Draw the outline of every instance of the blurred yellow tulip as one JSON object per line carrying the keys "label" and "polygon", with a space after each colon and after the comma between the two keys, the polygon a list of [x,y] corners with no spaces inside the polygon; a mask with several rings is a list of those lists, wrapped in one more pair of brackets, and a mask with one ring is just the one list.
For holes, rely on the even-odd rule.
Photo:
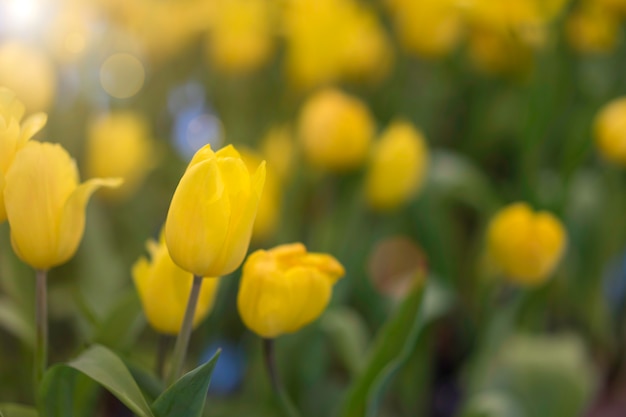
{"label": "blurred yellow tulip", "polygon": [[452,51],[461,39],[463,24],[462,15],[457,0],[390,0],[389,2],[395,28],[402,46],[408,51],[424,57],[437,58],[444,56]]}
{"label": "blurred yellow tulip", "polygon": [[263,190],[266,171],[265,162],[261,163],[253,173],[249,171],[239,154],[231,144],[214,153],[211,149],[210,145],[206,145],[196,153],[180,181],[172,199],[167,217],[165,229],[166,240],[170,255],[176,264],[185,270],[199,276],[222,276],[232,272],[240,266],[248,249],[253,225]]}
{"label": "blurred yellow tulip", "polygon": [[282,181],[286,181],[291,173],[294,157],[295,147],[289,126],[277,126],[270,129],[261,141],[261,152],[265,158],[268,164],[276,174]]}
{"label": "blurred yellow tulip", "polygon": [[415,129],[409,122],[397,121],[390,125],[384,133],[378,143],[373,147],[371,163],[366,178],[366,189],[369,204],[376,210],[391,210],[407,202],[419,191],[426,175],[429,157],[426,142],[421,132]]}
{"label": "blurred yellow tulip", "polygon": [[[142,256],[134,265],[132,271],[133,278],[148,322],[157,332],[173,335],[178,334],[181,328],[193,280],[193,275],[177,266],[170,257],[166,246],[163,234],[158,242],[150,239],[147,244],[150,260]],[[214,299],[219,285],[219,278],[205,278],[201,287],[193,321],[193,328],[197,327],[208,315],[214,303]]]}
{"label": "blurred yellow tulip", "polygon": [[515,203],[506,207],[496,214],[489,224],[487,234],[488,253],[492,261],[504,274],[511,281],[521,285],[534,286],[542,284],[553,272],[563,255],[567,239],[567,234],[560,220],[549,213],[543,211],[535,212],[525,203]]}
{"label": "blurred yellow tulip", "polygon": [[583,5],[568,15],[565,27],[568,43],[576,50],[583,53],[605,53],[610,52],[615,49],[621,34],[620,21],[616,15],[609,10],[591,3],[592,4]]}
{"label": "blurred yellow tulip", "polygon": [[345,171],[357,168],[364,162],[368,154],[375,128],[373,119],[366,105],[362,101],[334,89],[324,89],[309,98],[301,110],[298,123],[298,133],[306,157],[314,166],[333,171]]}
{"label": "blurred yellow tulip", "polygon": [[272,8],[274,2],[270,0],[216,0],[214,4],[210,29],[207,46],[209,56],[212,63],[217,69],[227,73],[245,73],[256,69],[268,61],[274,49],[274,18]]}
{"label": "blurred yellow tulip", "polygon": [[26,120],[22,121],[25,110],[24,105],[16,97],[12,91],[4,87],[0,87],[0,223],[3,223],[7,218],[4,201],[5,176],[17,152],[26,144],[28,140],[43,128],[47,121],[47,116],[43,113],[39,113],[29,116]]}
{"label": "blurred yellow tulip", "polygon": [[274,338],[283,334],[295,332],[319,317],[329,302],[335,282],[345,274],[343,266],[333,257],[327,254],[307,253],[305,246],[299,243],[278,246],[270,250],[259,250],[250,255],[244,265],[237,301],[239,313],[245,325],[251,330],[263,338]]}
{"label": "blurred yellow tulip", "polygon": [[128,112],[116,112],[107,114],[93,121],[88,128],[86,147],[86,169],[89,177],[119,177],[124,179],[124,183],[120,188],[103,190],[102,196],[115,200],[129,197],[140,187],[147,174],[155,164],[155,146],[149,135],[149,128],[146,120],[137,113],[126,111]]}
{"label": "blurred yellow tulip", "polygon": [[[259,202],[257,213],[253,228],[252,237],[253,240],[263,240],[269,238],[275,231],[278,224],[282,194],[279,179],[274,172],[273,166],[268,163],[266,173],[265,184],[263,190],[263,194]],[[249,171],[254,171],[262,162],[262,156],[249,149],[243,148],[240,151],[241,156]]]}
{"label": "blurred yellow tulip", "polygon": [[599,152],[605,159],[626,167],[626,97],[621,97],[610,102],[600,109],[596,117],[594,124],[594,132],[595,142]]}
{"label": "blurred yellow tulip", "polygon": [[67,152],[58,144],[43,143],[31,141],[26,144],[16,155],[5,177],[6,182],[4,192],[6,210],[11,231],[11,241],[15,252],[21,260],[38,270],[46,270],[64,263],[74,255],[82,238],[85,224],[85,208],[91,194],[101,187],[115,187],[122,183],[122,179],[92,179],[80,185],[76,165]]}

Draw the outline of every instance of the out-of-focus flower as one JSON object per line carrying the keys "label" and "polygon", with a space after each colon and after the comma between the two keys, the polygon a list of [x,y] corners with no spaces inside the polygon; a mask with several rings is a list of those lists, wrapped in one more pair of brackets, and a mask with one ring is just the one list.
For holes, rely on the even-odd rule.
{"label": "out-of-focus flower", "polygon": [[594,124],[594,136],[596,145],[603,158],[626,167],[626,97],[621,97],[610,102],[600,109],[596,117]]}
{"label": "out-of-focus flower", "polygon": [[273,31],[275,26],[271,0],[217,0],[213,7],[207,45],[207,50],[211,63],[218,69],[227,73],[244,73],[255,70],[267,62],[274,49],[274,38]]}
{"label": "out-of-focus flower", "polygon": [[[163,234],[159,241],[149,240],[146,245],[151,258],[149,260],[142,256],[134,265],[132,271],[133,277],[147,320],[156,331],[166,334],[178,334],[182,324],[193,280],[193,275],[177,266],[170,257],[166,246]],[[208,315],[213,305],[219,282],[219,278],[204,278],[201,287],[193,321],[193,328],[197,327]]]}
{"label": "out-of-focus flower", "polygon": [[390,125],[384,133],[379,141],[373,148],[371,161],[366,180],[366,188],[369,205],[378,210],[388,210],[396,208],[409,200],[420,190],[426,174],[428,163],[428,150],[423,135],[409,123],[404,121],[397,121]]}
{"label": "out-of-focus flower", "polygon": [[603,53],[612,51],[616,47],[620,34],[620,23],[614,13],[594,3],[588,3],[579,7],[568,16],[565,28],[568,42],[575,49],[583,53]]}
{"label": "out-of-focus flower", "polygon": [[275,126],[268,131],[261,141],[261,152],[265,158],[269,166],[284,183],[287,180],[291,172],[294,159],[295,147],[289,126]]}
{"label": "out-of-focus flower", "polygon": [[[256,240],[262,240],[268,238],[275,232],[278,222],[282,197],[282,191],[279,179],[274,172],[273,166],[268,163],[263,194],[259,202],[258,209],[252,232],[252,238]],[[249,149],[242,148],[240,151],[241,156],[249,171],[253,172],[263,161],[260,155]]]}
{"label": "out-of-focus flower", "polygon": [[153,168],[155,156],[154,144],[149,135],[149,130],[146,120],[139,114],[129,111],[109,113],[93,121],[88,128],[86,148],[86,161],[87,173],[89,177],[120,177],[124,179],[124,183],[120,188],[103,190],[101,195],[113,199],[123,199],[133,194],[142,183],[149,171]]}
{"label": "out-of-focus flower", "polygon": [[589,0],[586,2],[594,4],[594,3],[612,13],[620,17],[626,16],[626,0]]}
{"label": "out-of-focus flower", "polygon": [[56,88],[56,74],[51,61],[41,50],[18,41],[8,41],[0,44],[0,84],[14,91],[24,104],[27,111],[32,112],[46,110],[50,105],[54,97]]}
{"label": "out-of-focus flower", "polygon": [[535,212],[525,203],[515,203],[506,207],[496,214],[489,224],[487,235],[488,252],[491,259],[507,278],[520,285],[534,286],[542,284],[552,273],[558,264],[562,256],[566,245],[567,235],[562,223],[550,213],[542,211]]}
{"label": "out-of-focus flower", "polygon": [[395,30],[403,47],[407,50],[418,55],[433,58],[439,58],[451,52],[461,38],[463,23],[461,11],[456,0],[389,0]]}
{"label": "out-of-focus flower", "polygon": [[286,64],[289,75],[296,85],[302,88],[309,88],[346,78],[375,79],[383,78],[391,67],[392,57],[388,39],[374,13],[353,0],[289,0],[286,4],[284,17],[287,43]]}
{"label": "out-of-focus flower", "polygon": [[307,253],[305,246],[299,243],[278,246],[270,250],[259,250],[250,255],[245,262],[237,300],[238,309],[245,326],[263,338],[274,338],[283,334],[295,332],[320,316],[329,302],[335,282],[345,274],[343,266],[333,257],[327,254]]}
{"label": "out-of-focus flower", "polygon": [[167,217],[165,229],[166,240],[170,255],[176,264],[185,270],[199,276],[222,276],[232,272],[242,263],[248,248],[254,222],[265,181],[266,170],[264,161],[254,172],[249,171],[239,154],[231,144],[216,152],[212,151],[210,145],[206,145],[196,153],[180,181],[172,199]]}
{"label": "out-of-focus flower", "polygon": [[302,108],[298,123],[298,134],[306,157],[314,166],[333,171],[344,171],[358,168],[366,159],[374,133],[375,126],[369,111],[363,102],[334,89],[324,89],[309,98]]}
{"label": "out-of-focus flower", "polygon": [[24,106],[16,97],[12,91],[4,87],[0,87],[0,223],[2,223],[7,219],[4,200],[5,176],[14,159],[16,153],[26,144],[29,139],[42,129],[45,125],[48,117],[43,113],[33,114],[23,121],[22,120],[25,111]]}
{"label": "out-of-focus flower", "polygon": [[15,252],[20,259],[36,269],[47,270],[68,261],[76,252],[84,231],[85,219],[85,208],[91,194],[101,187],[113,187],[121,185],[122,179],[91,179],[80,185],[76,165],[67,152],[58,144],[43,143],[31,141],[26,144],[16,155],[5,177],[6,182],[4,192],[5,204],[8,220],[11,230],[11,241]]}
{"label": "out-of-focus flower", "polygon": [[93,37],[93,28],[95,21],[95,13],[85,5],[81,4],[71,4],[73,5],[64,7],[52,21],[51,25],[48,29],[47,40],[50,49],[57,60],[63,63],[68,63],[75,62],[87,49]]}
{"label": "out-of-focus flower", "polygon": [[473,64],[480,70],[489,74],[511,74],[516,75],[525,74],[531,67],[534,61],[534,50],[514,37],[508,36],[504,36],[494,31],[475,28],[468,37],[468,51]]}

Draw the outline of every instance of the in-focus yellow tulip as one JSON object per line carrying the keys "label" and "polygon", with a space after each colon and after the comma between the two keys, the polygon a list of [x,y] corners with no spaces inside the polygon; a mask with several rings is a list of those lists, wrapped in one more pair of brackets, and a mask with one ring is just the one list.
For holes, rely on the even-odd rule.
{"label": "in-focus yellow tulip", "polygon": [[124,183],[120,188],[103,190],[102,195],[111,199],[123,199],[135,192],[154,165],[155,154],[153,142],[149,136],[149,128],[144,118],[133,112],[118,112],[105,115],[96,120],[89,126],[86,147],[86,165],[88,177],[119,177],[124,179]]}
{"label": "in-focus yellow tulip", "polygon": [[[275,174],[272,166],[268,164],[263,192],[263,194],[260,200],[256,217],[253,228],[252,239],[257,241],[266,239],[272,236],[277,227],[280,213],[280,208],[282,197],[281,187],[279,179]],[[240,149],[241,157],[250,171],[255,170],[262,162],[261,156],[249,149]]]}
{"label": "in-focus yellow tulip", "polygon": [[250,255],[244,264],[237,302],[240,315],[245,325],[251,330],[263,338],[274,338],[282,334],[294,332],[318,318],[326,307],[330,299],[334,283],[345,274],[343,266],[333,257],[327,254],[307,253],[305,246],[299,243],[278,246],[270,250],[259,250]]}
{"label": "in-focus yellow tulip", "polygon": [[613,100],[600,109],[596,117],[594,124],[594,137],[597,148],[601,155],[607,160],[626,167],[626,97],[622,97]]}
{"label": "in-focus yellow tulip", "polygon": [[566,245],[567,235],[562,223],[550,213],[542,211],[534,212],[526,203],[515,203],[506,207],[496,214],[488,226],[487,237],[488,253],[493,263],[503,272],[506,277],[517,284],[531,286],[540,285],[551,275],[562,257]]}
{"label": "in-focus yellow tulip", "polygon": [[256,69],[268,61],[274,49],[272,6],[274,2],[270,0],[219,0],[214,2],[212,22],[207,44],[208,52],[211,62],[218,69],[227,73],[245,73]]}
{"label": "in-focus yellow tulip", "polygon": [[378,210],[388,210],[396,208],[409,200],[420,190],[426,174],[428,163],[428,150],[423,135],[408,122],[398,121],[389,126],[373,149],[371,161],[366,180],[366,188],[369,205]]}
{"label": "in-focus yellow tulip", "polygon": [[[147,244],[150,260],[142,256],[134,265],[132,271],[134,281],[141,300],[144,312],[150,325],[158,332],[171,335],[178,334],[181,328],[193,280],[193,275],[177,266],[170,257],[166,246],[163,234],[160,241],[149,240]],[[204,278],[201,287],[193,321],[193,328],[197,327],[208,315],[213,305],[219,282],[219,278]]]}
{"label": "in-focus yellow tulip", "polygon": [[4,201],[5,176],[15,156],[16,152],[24,146],[30,138],[42,129],[45,125],[48,117],[43,113],[34,114],[30,116],[22,122],[22,118],[25,111],[24,105],[16,97],[12,91],[4,87],[0,87],[0,223],[2,223],[7,219]]}
{"label": "in-focus yellow tulip", "polygon": [[206,145],[196,153],[180,181],[172,199],[167,217],[165,229],[166,240],[170,255],[176,264],[185,270],[199,276],[222,276],[232,272],[240,266],[248,249],[253,225],[264,186],[266,170],[264,161],[253,173],[249,171],[239,154],[231,144],[214,153],[211,149],[210,145]]}
{"label": "in-focus yellow tulip", "polygon": [[76,251],[83,235],[85,223],[85,208],[92,193],[102,186],[112,187],[121,185],[122,179],[92,179],[79,185],[79,176],[75,162],[60,145],[30,141],[16,155],[6,175],[4,194],[6,210],[11,231],[11,241],[15,252],[21,260],[38,270],[46,270],[64,263],[72,257]]}
{"label": "in-focus yellow tulip", "polygon": [[357,168],[364,162],[369,151],[375,127],[370,112],[363,102],[334,89],[325,89],[315,94],[304,105],[299,116],[298,133],[306,157],[314,166],[333,171],[345,171]]}

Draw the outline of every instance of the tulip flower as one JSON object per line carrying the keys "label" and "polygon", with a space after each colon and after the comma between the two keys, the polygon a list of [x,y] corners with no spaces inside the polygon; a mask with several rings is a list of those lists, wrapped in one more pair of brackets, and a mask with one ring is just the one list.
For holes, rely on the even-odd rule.
{"label": "tulip flower", "polygon": [[253,225],[264,186],[266,169],[263,161],[254,172],[249,171],[238,152],[230,145],[216,152],[211,151],[210,145],[206,145],[196,153],[179,183],[172,199],[167,217],[165,229],[166,242],[171,256],[175,263],[185,270],[199,276],[221,276],[232,272],[240,266],[248,249]]}
{"label": "tulip flower", "polygon": [[331,171],[345,171],[357,168],[364,162],[368,154],[375,128],[372,116],[363,102],[334,89],[326,89],[317,93],[306,102],[300,114],[298,131],[305,155],[314,166]]}
{"label": "tulip flower", "polygon": [[154,144],[149,135],[147,121],[138,114],[131,112],[116,112],[108,114],[97,119],[89,126],[86,147],[86,166],[89,177],[119,177],[124,179],[123,185],[119,188],[103,190],[101,195],[112,200],[123,199],[133,194],[142,183],[147,174],[154,166],[155,153]]}
{"label": "tulip flower", "polygon": [[333,257],[327,254],[307,253],[305,246],[299,243],[277,246],[270,250],[259,250],[250,255],[244,265],[237,302],[239,312],[245,325],[260,336],[267,339],[276,337],[283,334],[295,332],[319,317],[326,307],[330,299],[333,285],[345,274],[343,266]]}
{"label": "tulip flower", "polygon": [[515,203],[506,207],[496,214],[489,224],[487,235],[488,252],[495,265],[500,268],[507,278],[520,285],[533,286],[540,285],[551,275],[558,264],[564,252],[567,238],[566,232],[561,222],[551,214],[543,211],[535,212],[525,203]]}
{"label": "tulip flower", "polygon": [[[133,266],[132,275],[140,297],[144,312],[150,325],[157,331],[164,334],[176,335],[180,331],[193,279],[193,275],[174,264],[167,250],[163,234],[159,242],[152,240],[148,241],[147,247],[151,260],[141,257]],[[200,292],[192,326],[194,328],[206,318],[212,308],[219,282],[217,278],[205,278]]]}
{"label": "tulip flower", "polygon": [[607,160],[626,167],[626,97],[621,97],[606,104],[597,114],[594,124],[594,135],[597,148],[601,155]]}
{"label": "tulip flower", "polygon": [[4,199],[5,176],[15,156],[16,152],[24,146],[30,138],[42,129],[45,125],[48,117],[43,113],[37,113],[30,116],[25,120],[21,121],[25,111],[24,105],[16,97],[12,91],[4,87],[0,87],[0,224],[6,220],[6,213]]}
{"label": "tulip flower", "polygon": [[262,153],[268,164],[276,174],[276,175],[282,182],[286,182],[293,170],[294,155],[295,147],[290,128],[289,126],[275,126],[268,131],[261,141],[260,148]]}
{"label": "tulip flower", "polygon": [[14,250],[21,260],[38,270],[46,270],[66,262],[75,254],[83,234],[85,223],[85,208],[91,194],[101,187],[115,187],[121,185],[122,179],[92,179],[79,185],[79,175],[75,163],[67,152],[58,144],[28,142],[16,155],[5,177],[4,197],[6,210],[11,230],[11,239]]}
{"label": "tulip flower", "polygon": [[424,180],[428,164],[428,150],[424,138],[420,132],[407,122],[395,122],[384,132],[380,140],[374,147],[372,154],[372,158],[366,180],[366,186],[368,201],[371,206],[378,210],[388,210],[396,208],[410,199],[418,192]]}

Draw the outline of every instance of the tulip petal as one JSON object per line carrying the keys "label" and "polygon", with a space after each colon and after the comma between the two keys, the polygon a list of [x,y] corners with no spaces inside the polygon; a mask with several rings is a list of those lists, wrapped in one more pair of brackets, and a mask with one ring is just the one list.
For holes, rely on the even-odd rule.
{"label": "tulip petal", "polygon": [[35,268],[46,269],[58,264],[57,259],[59,236],[59,223],[66,201],[76,186],[78,174],[75,164],[69,155],[60,145],[47,143],[29,142],[16,155],[5,177],[5,185],[4,196],[7,215],[11,228],[11,235],[13,247],[23,261]]}
{"label": "tulip petal", "polygon": [[25,111],[25,107],[22,102],[16,99],[16,95],[9,89],[5,87],[0,87],[0,114],[8,114],[10,117],[15,118],[18,123],[23,116]]}
{"label": "tulip petal", "polygon": [[294,332],[313,321],[323,312],[329,302],[332,290],[332,283],[320,272],[313,268],[301,267],[295,267],[288,271],[285,275],[284,279],[290,291],[290,296],[283,301],[290,305],[288,317],[290,318],[290,322],[284,330],[286,333]]}
{"label": "tulip petal", "polygon": [[0,172],[0,224],[4,222],[7,218],[4,200],[4,191],[5,183],[4,174]]}
{"label": "tulip petal", "polygon": [[8,120],[8,124],[5,129],[0,129],[0,173],[6,173],[15,156],[15,154],[18,148],[18,139],[20,132],[20,128],[18,122],[12,118]]}
{"label": "tulip petal", "polygon": [[92,194],[101,187],[117,187],[121,185],[124,180],[117,178],[104,179],[96,178],[88,181],[77,187],[69,197],[64,207],[60,221],[59,228],[59,238],[57,256],[57,264],[64,263],[74,255],[82,238],[84,230],[86,213],[85,212],[86,206]]}
{"label": "tulip petal", "polygon": [[47,115],[42,112],[31,115],[22,123],[21,129],[21,133],[19,141],[19,144],[22,145],[30,139],[37,133],[46,125],[47,121]]}
{"label": "tulip petal", "polygon": [[[224,171],[223,178],[229,178],[230,183],[226,186],[234,189],[239,188],[244,184],[248,189],[239,189],[239,193],[231,197],[232,210],[228,232],[216,263],[220,265],[224,274],[234,271],[242,262],[248,249],[253,226],[262,192],[266,173],[264,160],[257,170],[253,178],[249,180],[247,172],[243,174],[240,169],[248,170],[242,161],[228,158],[224,161],[238,161],[227,164],[223,163],[219,169],[224,169],[227,165],[232,171]],[[234,175],[244,175],[243,181]]]}
{"label": "tulip petal", "polygon": [[230,216],[231,207],[229,199],[224,196],[224,183],[215,159],[209,159],[189,167],[181,179],[172,199],[166,222],[165,231],[166,240],[170,255],[175,263],[186,270],[200,276],[216,276],[221,275],[220,271],[215,271],[214,262],[223,246],[228,230],[228,220]]}

